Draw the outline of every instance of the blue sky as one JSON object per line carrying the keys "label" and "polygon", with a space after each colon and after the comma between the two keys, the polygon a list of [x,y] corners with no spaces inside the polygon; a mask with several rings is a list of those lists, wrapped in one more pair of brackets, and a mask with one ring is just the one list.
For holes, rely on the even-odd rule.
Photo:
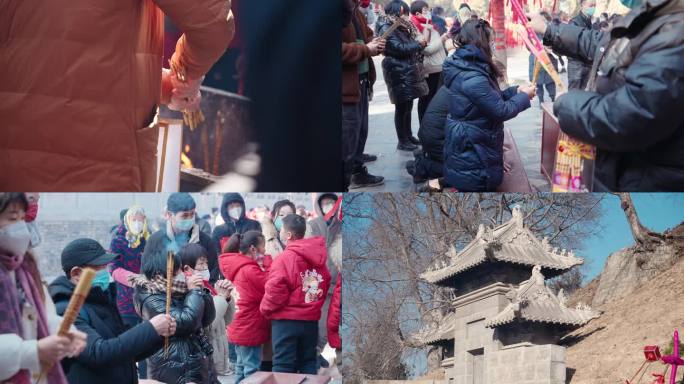
{"label": "blue sky", "polygon": [[[603,268],[607,256],[620,249],[634,244],[626,217],[620,206],[619,198],[614,195],[607,195],[603,202],[604,214],[601,221],[603,230],[587,240],[581,253],[589,263],[587,273],[587,282],[598,275]],[[660,232],[673,227],[684,221],[684,193],[632,193],[632,198],[642,224],[655,231]]]}

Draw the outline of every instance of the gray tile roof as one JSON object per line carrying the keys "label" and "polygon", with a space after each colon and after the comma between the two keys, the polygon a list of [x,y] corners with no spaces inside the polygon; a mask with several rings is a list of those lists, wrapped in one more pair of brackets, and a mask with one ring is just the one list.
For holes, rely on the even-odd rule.
{"label": "gray tile roof", "polygon": [[600,316],[600,312],[596,311],[585,305],[580,304],[574,308],[567,308],[566,299],[562,289],[557,296],[545,285],[544,277],[541,273],[540,266],[534,266],[531,279],[520,284],[518,288],[510,293],[509,298],[511,302],[498,314],[486,320],[485,327],[494,328],[517,320],[522,321],[546,323],[575,326],[582,326],[591,320]]}
{"label": "gray tile roof", "polygon": [[513,216],[508,222],[491,229],[485,227],[481,225],[476,238],[472,241],[458,253],[452,248],[450,262],[441,265],[433,266],[420,276],[430,283],[438,283],[488,261],[498,261],[529,266],[539,265],[543,268],[563,271],[583,263],[583,259],[575,256],[572,251],[560,250],[551,247],[546,239],[539,241],[530,230],[523,225],[523,220],[521,211],[516,207],[513,212]]}

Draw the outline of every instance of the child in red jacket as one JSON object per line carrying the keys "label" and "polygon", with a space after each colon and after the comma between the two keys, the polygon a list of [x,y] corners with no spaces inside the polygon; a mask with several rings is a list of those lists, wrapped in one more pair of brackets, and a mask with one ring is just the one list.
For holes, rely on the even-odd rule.
{"label": "child in red jacket", "polygon": [[264,288],[269,273],[260,267],[258,261],[262,261],[266,270],[271,264],[270,256],[264,256],[265,239],[261,232],[252,230],[242,234],[234,234],[227,242],[224,249],[225,253],[219,257],[219,267],[224,276],[233,283],[235,287],[232,292],[235,305],[235,312],[233,320],[228,329],[228,340],[235,345],[237,357],[236,370],[236,384],[259,369],[262,355],[262,345],[270,340],[270,322],[259,312],[259,306],[264,294]]}
{"label": "child in red jacket", "polygon": [[316,374],[318,367],[317,355],[318,321],[321,317],[321,312],[330,284],[330,274],[326,266],[327,256],[325,241],[323,237],[303,239],[306,228],[306,222],[304,218],[295,214],[290,214],[282,219],[281,236],[286,242],[286,248],[273,263],[266,285],[265,294],[260,306],[260,311],[266,318],[271,319],[273,349],[273,372],[282,372]]}

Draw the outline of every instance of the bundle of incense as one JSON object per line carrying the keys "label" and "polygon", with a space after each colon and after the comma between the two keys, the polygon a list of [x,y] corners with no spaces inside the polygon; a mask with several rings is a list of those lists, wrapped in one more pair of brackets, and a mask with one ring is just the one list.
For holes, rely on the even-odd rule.
{"label": "bundle of incense", "polygon": [[[90,291],[96,272],[90,268],[84,268],[80,276],[79,281],[70,299],[57,332],[58,336],[68,336],[70,328],[74,323]],[[51,364],[45,364],[43,368],[37,382],[40,383],[43,376],[52,369],[53,365]]]}
{"label": "bundle of incense", "polygon": [[[167,277],[166,306],[165,311],[166,315],[170,315],[171,301],[172,286],[174,278],[174,272],[173,274],[174,266],[174,256],[173,252],[169,251],[167,255]],[[170,337],[166,336],[164,342],[164,358],[168,360],[169,346],[169,338]]]}
{"label": "bundle of incense", "polygon": [[[194,130],[199,124],[205,120],[204,116],[200,109],[196,111],[183,111],[183,115],[184,123],[189,126],[191,130]],[[185,69],[180,65],[169,59],[170,68],[179,81],[185,83],[187,80]]]}
{"label": "bundle of incense", "polygon": [[401,23],[400,19],[397,19],[380,37],[381,39],[385,39],[397,28],[401,25]]}
{"label": "bundle of incense", "polygon": [[528,24],[527,20],[528,20],[518,0],[511,0],[512,8],[514,13],[519,23],[521,23],[525,30],[526,34],[518,30],[518,32],[529,50],[530,50],[546,71],[552,78],[561,92],[565,89],[559,75],[551,63],[551,61],[541,42],[536,34]]}
{"label": "bundle of incense", "polygon": [[538,79],[538,77],[541,67],[539,60],[535,59],[535,64],[533,72],[532,84],[536,84]]}
{"label": "bundle of incense", "polygon": [[552,181],[552,192],[583,192],[586,188],[586,181],[583,177],[585,161],[595,159],[594,147],[572,138],[566,134],[561,132],[559,138],[556,154],[556,158]]}

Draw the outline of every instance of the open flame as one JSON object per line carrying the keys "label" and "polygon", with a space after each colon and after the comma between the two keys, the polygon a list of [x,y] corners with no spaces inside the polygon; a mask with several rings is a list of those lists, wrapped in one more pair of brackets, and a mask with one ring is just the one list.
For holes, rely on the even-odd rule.
{"label": "open flame", "polygon": [[193,168],[193,166],[192,162],[188,156],[186,155],[190,153],[190,147],[187,143],[184,147],[184,149],[181,154],[181,166],[187,168]]}

